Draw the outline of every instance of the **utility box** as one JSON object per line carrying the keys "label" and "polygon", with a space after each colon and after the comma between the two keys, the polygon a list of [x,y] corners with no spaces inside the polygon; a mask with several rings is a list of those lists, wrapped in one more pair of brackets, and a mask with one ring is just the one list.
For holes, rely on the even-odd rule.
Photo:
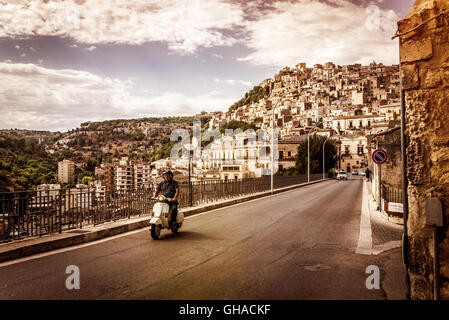
{"label": "utility box", "polygon": [[444,226],[443,219],[443,209],[441,201],[437,198],[434,197],[430,198],[426,201],[426,224],[427,226],[438,227],[442,227]]}

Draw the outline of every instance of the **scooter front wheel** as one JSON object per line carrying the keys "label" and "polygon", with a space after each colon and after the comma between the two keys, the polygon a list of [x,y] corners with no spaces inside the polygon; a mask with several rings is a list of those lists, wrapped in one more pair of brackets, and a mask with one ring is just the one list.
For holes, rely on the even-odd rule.
{"label": "scooter front wheel", "polygon": [[151,237],[156,240],[160,238],[159,237],[161,232],[161,227],[160,225],[152,224],[150,228]]}

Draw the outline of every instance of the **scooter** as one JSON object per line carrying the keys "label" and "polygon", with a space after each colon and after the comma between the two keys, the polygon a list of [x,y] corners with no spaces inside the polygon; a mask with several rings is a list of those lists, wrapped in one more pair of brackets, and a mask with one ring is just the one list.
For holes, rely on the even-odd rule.
{"label": "scooter", "polygon": [[156,198],[151,198],[156,201],[153,207],[152,213],[152,217],[150,221],[150,227],[151,237],[156,240],[159,239],[160,235],[162,229],[169,229],[175,234],[177,233],[182,224],[184,220],[184,214],[178,210],[176,220],[173,224],[171,221],[171,213],[168,203],[172,200],[162,195],[160,195]]}

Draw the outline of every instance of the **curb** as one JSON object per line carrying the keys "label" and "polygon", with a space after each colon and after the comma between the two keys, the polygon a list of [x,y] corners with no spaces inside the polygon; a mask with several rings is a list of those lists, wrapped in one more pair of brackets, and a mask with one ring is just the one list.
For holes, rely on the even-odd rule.
{"label": "curb", "polygon": [[[44,252],[81,244],[98,240],[124,233],[147,227],[149,226],[149,218],[145,216],[138,220],[127,224],[125,219],[122,225],[110,227],[103,225],[98,227],[103,229],[92,231],[87,231],[81,234],[73,235],[73,232],[82,229],[71,230],[58,235],[59,239],[51,239],[55,234],[39,238],[40,242],[31,244],[26,244],[20,247],[20,243],[12,242],[18,246],[10,250],[1,251],[1,244],[0,247],[0,263]],[[260,198],[266,197],[271,195],[271,190],[257,194],[213,204],[198,208],[187,209],[183,211],[185,217],[194,215],[216,209]],[[295,185],[274,190],[272,194],[276,194],[311,185],[333,179],[327,178]]]}
{"label": "curb", "polygon": [[132,231],[149,226],[149,221],[147,219],[143,221],[139,221],[121,225],[77,235],[72,235],[65,232],[66,237],[57,239],[50,239],[51,235],[48,238],[41,242],[23,246],[8,251],[0,252],[0,262],[4,262],[44,252],[63,248],[93,241]]}
{"label": "curb", "polygon": [[387,214],[386,212],[382,211],[381,214],[381,216],[383,219],[388,221],[399,225],[403,225],[403,218],[394,217]]}
{"label": "curb", "polygon": [[370,208],[369,201],[368,189],[366,181],[363,181],[362,198],[361,214],[360,223],[360,230],[358,244],[355,253],[363,255],[371,255],[373,246],[372,234],[371,223],[371,212]]}

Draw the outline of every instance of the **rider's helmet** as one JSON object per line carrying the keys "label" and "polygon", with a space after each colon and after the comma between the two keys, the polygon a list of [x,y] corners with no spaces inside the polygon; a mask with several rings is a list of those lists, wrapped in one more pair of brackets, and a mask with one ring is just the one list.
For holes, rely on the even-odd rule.
{"label": "rider's helmet", "polygon": [[171,179],[173,179],[173,175],[174,176],[172,171],[168,170],[163,173],[163,177],[167,176]]}

